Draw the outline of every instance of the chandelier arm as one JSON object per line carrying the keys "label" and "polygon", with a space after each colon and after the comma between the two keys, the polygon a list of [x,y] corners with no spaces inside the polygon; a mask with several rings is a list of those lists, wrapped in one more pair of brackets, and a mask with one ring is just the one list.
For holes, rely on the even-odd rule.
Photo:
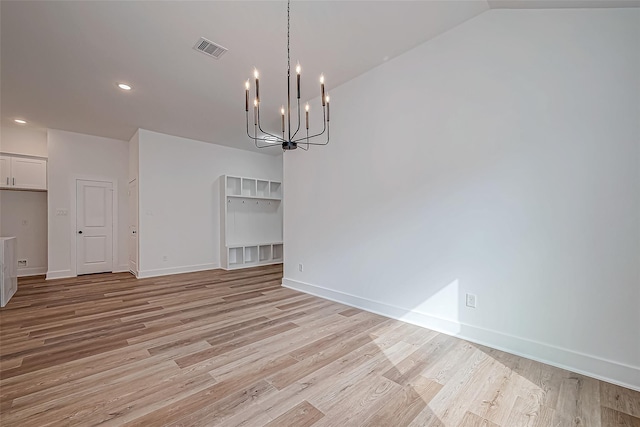
{"label": "chandelier arm", "polygon": [[321,135],[324,134],[327,128],[326,113],[324,106],[323,108],[323,129],[320,133],[310,136],[303,137],[293,141],[291,142],[296,142],[296,143],[305,139],[312,139]]}
{"label": "chandelier arm", "polygon": [[298,97],[297,101],[298,119],[298,123],[297,128],[295,132],[291,138],[295,138],[300,129],[301,122],[300,109],[300,100]]}
{"label": "chandelier arm", "polygon": [[249,131],[248,118],[248,111],[246,114],[246,128],[247,136],[251,139],[255,141],[257,141],[261,139],[250,135]]}
{"label": "chandelier arm", "polygon": [[261,149],[269,148],[274,147],[280,147],[280,145],[278,144],[269,144],[261,146],[259,146],[257,141],[254,141],[256,148]]}
{"label": "chandelier arm", "polygon": [[327,139],[326,141],[322,143],[312,142],[306,142],[302,143],[308,145],[306,146],[313,145],[320,146],[324,146],[328,145],[330,137],[329,128],[329,126],[327,126]]}
{"label": "chandelier arm", "polygon": [[[298,146],[306,151],[310,150],[309,149],[309,139],[308,128],[306,131],[306,143],[299,143]],[[301,146],[304,144],[306,144],[306,149]]]}
{"label": "chandelier arm", "polygon": [[[262,146],[258,146],[258,141],[264,141],[264,139],[263,138],[259,138],[256,136],[251,136],[249,132],[248,121],[248,112],[247,115],[247,136],[254,141],[255,144],[257,148],[267,148],[276,146],[280,146],[276,144],[269,144]],[[278,143],[285,142],[278,137]]]}
{"label": "chandelier arm", "polygon": [[[257,131],[257,121],[258,120],[254,121],[254,143],[257,149],[258,148],[259,149],[268,148],[268,145],[264,145],[262,146],[258,144]],[[247,123],[248,121],[248,112],[247,114]]]}
{"label": "chandelier arm", "polygon": [[258,129],[263,133],[274,138],[280,142],[287,142],[283,137],[277,136],[265,131],[261,128],[260,119],[260,111],[259,102],[258,105],[258,109],[257,107],[258,117],[258,121],[257,119],[258,125]]}

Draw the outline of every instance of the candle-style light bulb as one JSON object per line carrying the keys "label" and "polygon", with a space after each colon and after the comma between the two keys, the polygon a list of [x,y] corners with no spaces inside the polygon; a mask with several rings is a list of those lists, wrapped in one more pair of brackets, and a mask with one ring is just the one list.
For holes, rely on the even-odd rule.
{"label": "candle-style light bulb", "polygon": [[297,89],[297,99],[300,99],[301,93],[300,84],[301,74],[300,76],[301,71],[301,67],[298,61],[296,68],[297,77],[296,75]]}
{"label": "candle-style light bulb", "polygon": [[282,113],[280,114],[284,116],[285,112],[285,110],[283,106],[282,105],[280,112]]}
{"label": "candle-style light bulb", "polygon": [[249,104],[249,92],[250,84],[249,86],[249,81],[248,79],[245,83],[245,111],[248,112]]}
{"label": "candle-style light bulb", "polygon": [[328,123],[330,119],[330,111],[329,104],[330,98],[328,94],[327,93],[326,100],[326,110],[327,114],[326,119]]}
{"label": "candle-style light bulb", "polygon": [[257,99],[254,99],[254,125],[257,125],[258,117],[258,103]]}
{"label": "candle-style light bulb", "polygon": [[[305,106],[305,110],[306,126],[307,132],[309,128],[309,110],[310,108],[308,102]],[[307,134],[308,136],[308,133]]]}
{"label": "candle-style light bulb", "polygon": [[285,110],[283,106],[282,106],[280,112],[281,110],[282,127],[282,131],[284,135],[285,129]]}
{"label": "candle-style light bulb", "polygon": [[324,84],[324,76],[325,75],[321,74],[320,79],[320,83],[323,84]]}
{"label": "candle-style light bulb", "polygon": [[325,91],[324,80],[324,76],[322,73],[320,77],[321,89],[321,95],[322,105],[325,106]]}
{"label": "candle-style light bulb", "polygon": [[256,97],[258,100],[259,102],[259,74],[257,69],[255,67],[254,69],[254,73],[256,89]]}

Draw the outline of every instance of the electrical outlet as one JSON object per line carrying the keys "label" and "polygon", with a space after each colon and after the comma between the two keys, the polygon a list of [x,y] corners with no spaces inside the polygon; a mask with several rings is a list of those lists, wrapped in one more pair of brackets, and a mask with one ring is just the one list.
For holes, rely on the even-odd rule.
{"label": "electrical outlet", "polygon": [[23,260],[18,260],[18,267],[27,267],[27,260],[25,259]]}
{"label": "electrical outlet", "polygon": [[466,296],[466,306],[472,308],[476,308],[476,295],[467,293]]}
{"label": "electrical outlet", "polygon": [[302,272],[303,272],[303,264],[301,263],[299,263],[299,271]]}

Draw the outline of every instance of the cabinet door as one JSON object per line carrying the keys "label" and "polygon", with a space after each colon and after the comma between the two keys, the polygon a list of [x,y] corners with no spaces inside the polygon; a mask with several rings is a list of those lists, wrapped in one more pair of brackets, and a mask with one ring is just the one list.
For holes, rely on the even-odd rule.
{"label": "cabinet door", "polygon": [[46,190],[47,186],[46,160],[27,158],[11,157],[11,183],[14,188],[41,190]]}
{"label": "cabinet door", "polygon": [[0,188],[5,188],[11,186],[11,172],[10,168],[11,164],[11,158],[7,156],[0,156]]}

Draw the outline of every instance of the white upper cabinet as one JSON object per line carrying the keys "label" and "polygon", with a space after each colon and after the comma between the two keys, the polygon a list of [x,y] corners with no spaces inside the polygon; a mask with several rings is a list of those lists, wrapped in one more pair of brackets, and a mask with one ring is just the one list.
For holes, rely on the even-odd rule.
{"label": "white upper cabinet", "polygon": [[47,161],[43,159],[27,157],[4,156],[0,156],[0,188],[23,190],[47,190]]}
{"label": "white upper cabinet", "polygon": [[11,158],[7,156],[0,156],[0,188],[10,187],[11,183],[10,164]]}

